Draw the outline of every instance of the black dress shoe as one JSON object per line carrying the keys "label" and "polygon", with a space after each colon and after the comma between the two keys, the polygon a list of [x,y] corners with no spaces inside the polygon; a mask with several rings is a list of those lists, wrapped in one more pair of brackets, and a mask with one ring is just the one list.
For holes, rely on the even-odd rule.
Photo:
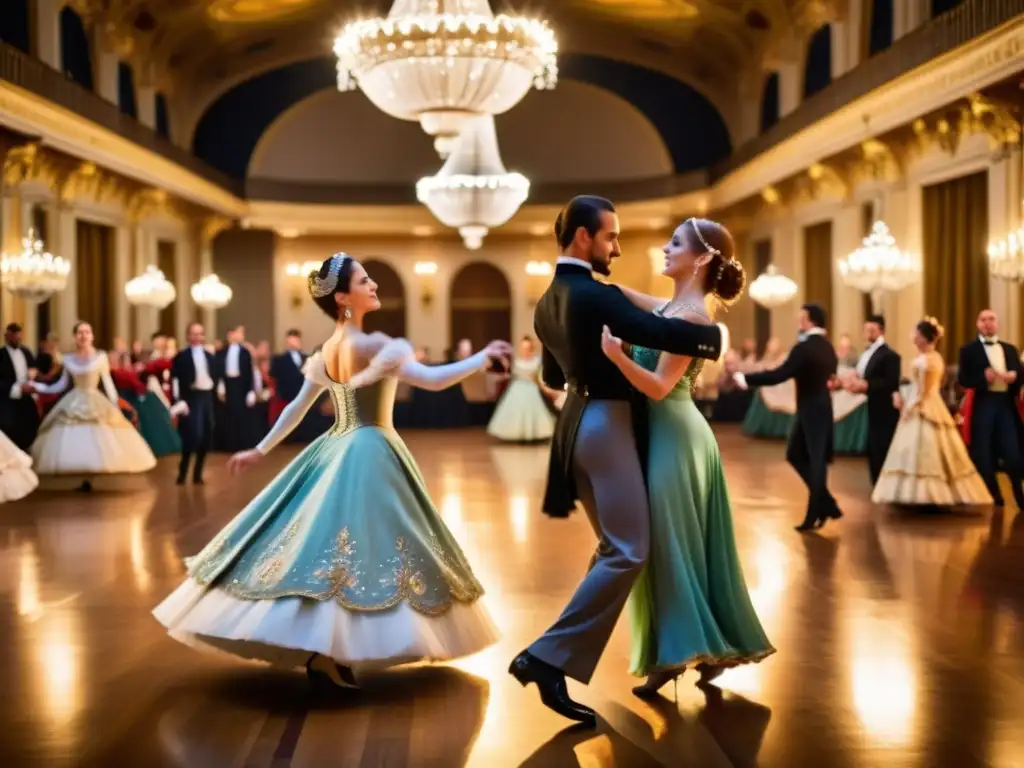
{"label": "black dress shoe", "polygon": [[508,672],[519,681],[524,687],[531,682],[536,684],[543,704],[561,716],[591,726],[596,725],[596,715],[593,710],[572,700],[568,693],[564,674],[558,669],[524,651],[512,661]]}
{"label": "black dress shoe", "polygon": [[810,520],[806,520],[799,525],[793,527],[797,532],[808,532],[820,527],[823,521],[822,517]]}
{"label": "black dress shoe", "polygon": [[178,476],[176,480],[176,485],[181,486],[185,485],[186,481],[186,478],[182,476]]}

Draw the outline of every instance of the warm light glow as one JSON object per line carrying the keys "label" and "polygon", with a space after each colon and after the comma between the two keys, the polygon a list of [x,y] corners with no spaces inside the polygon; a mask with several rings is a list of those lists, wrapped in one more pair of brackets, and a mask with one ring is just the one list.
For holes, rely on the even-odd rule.
{"label": "warm light glow", "polygon": [[531,261],[526,264],[525,270],[527,275],[534,276],[550,276],[553,272],[553,268],[551,264],[547,262],[535,261]]}
{"label": "warm light glow", "polygon": [[131,564],[136,586],[140,593],[148,593],[150,588],[152,579],[148,568],[146,548],[146,527],[147,515],[140,514],[133,517],[129,522],[130,554]]}
{"label": "warm light glow", "polygon": [[529,537],[528,533],[530,512],[530,504],[528,496],[524,494],[515,494],[510,497],[510,521],[513,539],[517,543],[525,543]]}
{"label": "warm light glow", "polygon": [[882,294],[899,292],[919,279],[921,267],[913,257],[897,248],[895,240],[885,222],[879,220],[874,223],[871,233],[863,240],[860,247],[841,260],[838,265],[841,278],[845,284],[873,297],[876,312],[881,309],[879,303]]}
{"label": "warm light glow", "polygon": [[438,265],[433,262],[417,262],[414,266],[414,270],[415,274],[423,276],[436,274],[438,270]]}
{"label": "warm light glow", "polygon": [[995,277],[1009,281],[1024,282],[1024,226],[1014,231],[1010,231],[1002,238],[989,244],[987,253],[990,273]]}
{"label": "warm light glow", "polygon": [[468,120],[451,155],[437,174],[417,181],[417,199],[426,206],[437,219],[447,226],[458,229],[468,250],[479,250],[488,231],[503,225],[515,214],[528,197],[530,182],[519,173],[509,173],[502,162],[498,147],[493,117],[484,116]]}
{"label": "warm light glow", "polygon": [[749,296],[758,304],[769,309],[775,308],[784,305],[794,298],[798,290],[795,282],[777,271],[774,265],[769,265],[766,271],[755,279],[749,288]]}
{"label": "warm light glow", "polygon": [[70,263],[61,257],[53,255],[46,251],[43,242],[37,238],[34,229],[30,229],[27,235],[22,241],[23,251],[13,255],[4,254],[0,260],[0,281],[9,292],[30,302],[40,303],[65,289],[71,268]]}
{"label": "warm light glow", "polygon": [[349,23],[334,42],[340,91],[360,88],[378,109],[401,120],[419,121],[425,132],[435,137],[435,147],[444,157],[468,120],[479,115],[497,115],[510,110],[532,88],[553,88],[557,78],[557,40],[546,22],[501,14],[496,17],[485,0],[395,0],[387,17]]}
{"label": "warm light glow", "polygon": [[651,263],[652,274],[659,275],[663,273],[665,266],[665,260],[666,256],[662,247],[652,247],[647,250],[648,257]]}
{"label": "warm light glow", "polygon": [[29,620],[33,621],[42,615],[42,606],[40,598],[39,571],[38,559],[32,542],[24,542],[21,546],[18,557],[19,575],[18,573],[17,611],[19,615]]}
{"label": "warm light glow", "polygon": [[221,282],[216,274],[212,273],[205,276],[191,286],[190,292],[193,300],[198,306],[208,310],[218,310],[229,304],[233,296],[232,288]]}
{"label": "warm light glow", "polygon": [[853,623],[851,641],[853,650],[851,667],[854,708],[863,726],[866,738],[883,747],[904,747],[912,741],[916,716],[916,676],[907,647],[907,637],[894,631],[890,622],[865,614],[853,614],[850,619]]}
{"label": "warm light glow", "polygon": [[311,272],[319,272],[323,262],[309,260],[300,263],[296,262],[289,262],[285,268],[286,275],[293,277],[301,277],[305,280]]}
{"label": "warm light glow", "polygon": [[82,703],[79,650],[83,639],[79,631],[77,611],[72,608],[49,612],[37,625],[37,638],[34,644],[35,656],[32,663],[38,679],[38,689],[36,701],[40,703],[47,722],[47,730],[62,741],[75,742],[69,731]]}
{"label": "warm light glow", "polygon": [[134,306],[144,306],[162,310],[172,304],[176,298],[176,288],[157,267],[150,264],[142,274],[126,282],[124,289],[127,301]]}

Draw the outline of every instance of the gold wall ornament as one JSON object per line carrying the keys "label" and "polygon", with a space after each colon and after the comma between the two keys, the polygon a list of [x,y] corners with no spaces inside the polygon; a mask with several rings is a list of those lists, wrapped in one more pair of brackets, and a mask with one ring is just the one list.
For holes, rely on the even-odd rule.
{"label": "gold wall ornament", "polygon": [[124,206],[127,196],[124,186],[118,177],[105,171],[92,162],[86,161],[78,164],[62,179],[58,191],[60,200],[66,203],[78,200],[87,200],[97,203],[117,203]]}
{"label": "gold wall ornament", "polygon": [[873,181],[896,182],[905,175],[907,158],[903,147],[897,143],[884,140],[880,138],[871,138],[860,143],[859,150],[859,158],[854,171],[857,182],[866,181]]}
{"label": "gold wall ornament", "polygon": [[209,247],[219,234],[229,228],[234,224],[233,220],[227,217],[218,215],[210,215],[201,220],[199,228],[199,233],[200,243],[202,247]]}
{"label": "gold wall ornament", "polygon": [[850,193],[850,186],[845,167],[831,162],[818,162],[812,164],[808,169],[806,176],[811,183],[810,192],[813,199],[832,198],[846,199]]}
{"label": "gold wall ornament", "polygon": [[968,107],[972,120],[972,130],[987,133],[993,150],[1009,146],[1015,146],[1020,143],[1021,137],[1020,111],[1017,107],[986,98],[983,94],[975,93],[968,95]]}
{"label": "gold wall ornament", "polygon": [[3,183],[6,188],[17,187],[26,183],[40,183],[56,191],[60,174],[60,170],[53,157],[43,149],[39,141],[33,141],[15,147],[9,150],[4,158],[3,171]]}
{"label": "gold wall ornament", "polygon": [[187,216],[182,210],[175,199],[164,190],[155,188],[142,188],[130,197],[127,204],[127,212],[129,220],[138,223],[146,219],[154,217],[161,217],[183,221],[187,221]]}

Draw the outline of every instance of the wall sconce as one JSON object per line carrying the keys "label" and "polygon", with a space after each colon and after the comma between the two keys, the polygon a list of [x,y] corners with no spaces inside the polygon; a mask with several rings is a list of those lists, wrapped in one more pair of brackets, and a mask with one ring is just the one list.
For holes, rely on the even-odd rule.
{"label": "wall sconce", "polygon": [[420,299],[423,307],[427,308],[432,304],[434,296],[434,277],[439,269],[435,262],[416,262],[414,266],[414,273],[420,277],[421,287],[421,294]]}
{"label": "wall sconce", "polygon": [[525,270],[527,277],[527,299],[529,304],[533,307],[537,303],[549,284],[553,269],[552,265],[548,262],[538,261],[530,261],[525,266]]}
{"label": "wall sconce", "polygon": [[307,292],[307,280],[310,272],[319,271],[323,262],[313,261],[291,262],[286,265],[285,272],[291,287],[291,304],[293,309],[299,309]]}

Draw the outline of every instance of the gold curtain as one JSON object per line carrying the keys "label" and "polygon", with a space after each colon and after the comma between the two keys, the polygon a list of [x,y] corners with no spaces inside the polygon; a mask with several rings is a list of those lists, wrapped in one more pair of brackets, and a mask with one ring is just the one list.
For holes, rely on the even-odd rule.
{"label": "gold curtain", "polygon": [[[176,286],[177,282],[176,258],[176,243],[171,241],[159,240],[157,247],[157,267],[163,274],[166,280]],[[158,323],[158,329],[161,334],[172,337],[176,337],[175,318],[176,307],[178,302],[184,299],[179,296],[170,305],[159,312]]]}
{"label": "gold curtain", "polygon": [[[110,349],[114,330],[114,306],[116,301],[120,300],[116,293],[112,274],[114,237],[112,228],[81,220],[76,221],[76,263],[74,272],[77,293],[78,319],[89,323],[93,327],[96,349]],[[62,333],[70,334],[71,328],[61,329]]]}
{"label": "gold curtain", "polygon": [[988,183],[987,170],[924,188],[922,201],[924,312],[937,318],[945,326],[946,336],[942,349],[944,357],[950,361],[956,360],[961,346],[976,335],[975,325],[977,314],[989,305],[989,275],[987,259],[988,219]]}
{"label": "gold curtain", "polygon": [[830,325],[832,320],[833,289],[832,278],[833,262],[832,245],[832,221],[828,221],[803,228],[804,261],[804,301],[817,303],[825,309]]}

